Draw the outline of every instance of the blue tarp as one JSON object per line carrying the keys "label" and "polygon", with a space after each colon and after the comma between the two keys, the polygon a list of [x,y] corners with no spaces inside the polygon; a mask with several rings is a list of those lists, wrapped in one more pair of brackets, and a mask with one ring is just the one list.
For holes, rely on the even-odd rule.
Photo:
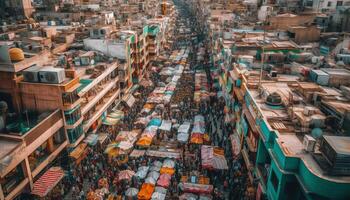
{"label": "blue tarp", "polygon": [[159,126],[157,127],[161,126],[162,120],[157,118],[153,118],[149,123],[148,126]]}

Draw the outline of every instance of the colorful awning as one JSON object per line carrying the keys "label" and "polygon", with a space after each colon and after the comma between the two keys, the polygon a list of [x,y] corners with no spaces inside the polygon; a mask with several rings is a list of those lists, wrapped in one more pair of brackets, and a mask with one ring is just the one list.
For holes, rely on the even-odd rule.
{"label": "colorful awning", "polygon": [[84,152],[87,146],[87,144],[86,143],[82,143],[78,145],[69,155],[71,157],[75,159],[78,159]]}
{"label": "colorful awning", "polygon": [[92,134],[88,135],[85,139],[84,142],[92,146],[96,145],[98,140],[98,135],[96,134]]}
{"label": "colorful awning", "polygon": [[59,182],[64,176],[64,171],[59,167],[52,167],[47,171],[36,181],[35,182],[33,186],[32,193],[34,195],[36,195],[40,197],[45,197]]}

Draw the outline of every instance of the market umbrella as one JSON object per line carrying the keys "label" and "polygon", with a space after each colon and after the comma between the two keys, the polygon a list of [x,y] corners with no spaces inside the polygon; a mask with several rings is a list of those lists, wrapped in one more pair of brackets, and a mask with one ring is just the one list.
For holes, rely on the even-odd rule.
{"label": "market umbrella", "polygon": [[157,180],[157,185],[161,186],[166,188],[170,185],[171,175],[167,174],[162,174],[159,178],[158,182]]}
{"label": "market umbrella", "polygon": [[162,166],[162,162],[161,162],[157,160],[153,162],[153,166],[161,167]]}
{"label": "market umbrella", "polygon": [[88,193],[87,196],[87,200],[103,200],[103,197],[96,193],[92,191]]}
{"label": "market umbrella", "polygon": [[175,162],[171,159],[165,159],[163,163],[162,167],[173,168],[175,167]]}
{"label": "market umbrella", "polygon": [[137,196],[137,195],[139,191],[137,188],[130,188],[126,190],[125,195],[128,197],[132,197]]}
{"label": "market umbrella", "polygon": [[122,172],[121,170],[118,176],[119,181],[122,180],[126,179],[128,180],[132,179],[130,178],[135,175],[135,172],[130,170],[123,170]]}
{"label": "market umbrella", "polygon": [[126,152],[122,149],[119,148],[119,146],[120,144],[116,142],[113,142],[109,144],[106,148],[104,152],[110,156],[113,157],[115,157],[119,155],[126,154]]}
{"label": "market umbrella", "polygon": [[138,177],[141,179],[144,179],[147,175],[147,171],[148,173],[149,167],[147,166],[143,166],[139,167],[137,172],[136,175]]}
{"label": "market umbrella", "polygon": [[162,167],[156,166],[152,166],[150,169],[150,171],[154,171],[159,172],[161,168]]}
{"label": "market umbrella", "polygon": [[155,171],[151,171],[148,175],[147,177],[151,177],[155,180],[157,180],[159,178],[160,174],[160,173]]}
{"label": "market umbrella", "polygon": [[162,193],[162,194],[166,194],[167,193],[167,189],[163,187],[158,186],[156,187],[155,188],[155,192]]}
{"label": "market umbrella", "polygon": [[155,179],[151,177],[147,177],[145,181],[145,183],[148,183],[154,185],[156,184],[156,180]]}
{"label": "market umbrella", "polygon": [[151,200],[165,200],[166,196],[166,194],[155,192],[152,194]]}

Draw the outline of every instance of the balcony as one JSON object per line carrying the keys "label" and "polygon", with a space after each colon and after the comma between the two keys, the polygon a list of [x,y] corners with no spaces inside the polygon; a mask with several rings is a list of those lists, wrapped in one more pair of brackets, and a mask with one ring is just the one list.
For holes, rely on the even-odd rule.
{"label": "balcony", "polygon": [[120,95],[120,89],[110,90],[110,94],[106,94],[102,100],[104,102],[101,102],[98,106],[97,104],[94,110],[96,111],[91,114],[89,112],[89,116],[87,118],[85,115],[84,118],[86,117],[86,119],[88,120],[84,121],[83,130],[85,132],[87,132],[91,125],[105,112],[108,108]]}
{"label": "balcony", "polygon": [[80,97],[83,96],[90,90],[96,86],[101,82],[105,80],[107,77],[107,80],[109,75],[110,77],[114,70],[116,70],[118,66],[117,63],[114,63],[114,64],[110,66],[101,74],[96,78],[94,79],[87,79],[89,80],[93,80],[84,87],[79,90],[78,94]]}
{"label": "balcony", "polygon": [[34,177],[38,174],[63,150],[67,144],[67,140],[65,134],[63,126],[62,128],[44,142],[38,147],[28,156],[29,164],[30,168],[32,172],[32,176]]}
{"label": "balcony", "polygon": [[[49,131],[50,132],[46,137],[50,136],[55,132],[61,127],[63,126],[63,121],[62,114],[60,110],[56,110],[48,116],[24,135],[24,140],[26,143],[27,147],[30,145],[40,137],[43,137],[45,132]],[[54,132],[51,131],[55,130],[54,131]]]}
{"label": "balcony", "polygon": [[75,147],[78,143],[80,143],[84,137],[83,126],[81,122],[79,125],[72,129],[67,129],[67,133],[69,141],[71,145],[71,146]]}
{"label": "balcony", "polygon": [[24,173],[22,166],[24,166],[24,161],[20,163],[4,177],[3,177],[1,181],[1,185],[4,196],[7,199],[11,199],[12,195],[13,196],[19,191],[23,190],[26,184],[28,184],[28,177],[27,179],[24,175],[25,171]]}
{"label": "balcony", "polygon": [[81,112],[84,116],[102,97],[104,97],[114,86],[115,88],[117,81],[118,83],[118,78],[116,79],[114,79],[107,83],[99,87],[101,90],[96,92],[97,95],[95,96],[91,95],[90,97],[86,97],[85,106],[84,104],[81,110]]}

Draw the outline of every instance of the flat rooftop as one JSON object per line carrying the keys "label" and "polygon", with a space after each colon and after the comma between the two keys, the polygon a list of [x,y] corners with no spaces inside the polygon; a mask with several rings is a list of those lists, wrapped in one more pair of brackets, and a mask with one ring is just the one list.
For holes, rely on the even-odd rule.
{"label": "flat rooftop", "polygon": [[[288,113],[288,109],[293,111],[294,115],[302,121],[301,123],[310,121],[313,116],[320,119],[326,119],[325,115],[317,108],[304,102],[302,96],[296,92],[295,88],[291,88],[287,82],[272,81],[262,82],[263,95],[261,95],[257,89],[249,89],[251,95],[263,115],[271,127],[277,133],[277,141],[285,155],[291,157],[299,157],[305,164],[312,173],[319,177],[335,182],[350,182],[350,176],[330,176],[322,169],[313,156],[313,153],[305,152],[303,144],[303,135],[306,133],[300,133],[300,125],[296,124],[291,118],[290,113]],[[281,96],[282,101],[284,105],[271,107],[265,103],[266,95],[265,93],[270,94],[276,92]],[[288,104],[289,93],[298,97],[305,104],[295,104],[292,109]],[[327,127],[321,129],[324,131],[323,135],[334,135],[332,131]],[[308,116],[304,114],[304,107],[308,107],[314,113]],[[342,147],[338,146],[339,148],[348,150],[350,148],[349,144],[344,144],[344,142],[340,142],[339,145],[343,144]],[[301,83],[301,87],[305,88],[313,88],[313,84]],[[340,107],[343,106],[350,107],[350,103],[342,103],[338,102]],[[315,149],[315,153],[320,153],[318,149],[318,143]],[[335,147],[338,145],[338,141],[334,142]]]}

